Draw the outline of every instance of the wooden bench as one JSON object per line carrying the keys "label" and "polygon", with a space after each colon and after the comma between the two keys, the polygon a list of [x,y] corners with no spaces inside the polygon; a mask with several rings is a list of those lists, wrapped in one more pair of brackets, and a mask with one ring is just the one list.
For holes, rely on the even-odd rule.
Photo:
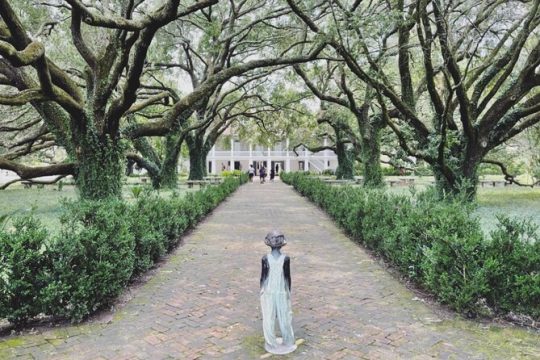
{"label": "wooden bench", "polygon": [[353,180],[343,180],[331,179],[322,180],[329,185],[342,185],[353,184],[356,182]]}
{"label": "wooden bench", "polygon": [[204,177],[204,181],[206,181],[211,184],[219,184],[223,182],[223,178],[222,177],[212,176],[207,176],[209,177]]}
{"label": "wooden bench", "polygon": [[480,180],[480,184],[482,188],[483,187],[486,185],[491,185],[492,187],[496,187],[500,185],[505,186],[511,185],[511,182],[498,180]]}
{"label": "wooden bench", "polygon": [[186,183],[188,186],[188,188],[193,188],[194,185],[199,185],[201,188],[209,184],[209,182],[205,180],[187,180]]}
{"label": "wooden bench", "polygon": [[390,186],[391,187],[395,186],[393,185],[400,186],[412,185],[415,183],[415,179],[413,178],[402,178],[398,179],[389,179],[385,180]]}

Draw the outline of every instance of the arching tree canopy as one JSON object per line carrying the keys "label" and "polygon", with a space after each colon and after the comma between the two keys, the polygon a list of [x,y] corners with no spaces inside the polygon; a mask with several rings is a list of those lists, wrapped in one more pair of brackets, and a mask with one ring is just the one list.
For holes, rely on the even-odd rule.
{"label": "arching tree canopy", "polygon": [[324,37],[327,43],[349,68],[352,77],[356,77],[376,91],[379,105],[386,123],[395,133],[404,149],[410,154],[431,164],[443,191],[456,192],[464,189],[472,195],[476,184],[478,166],[492,149],[540,121],[540,43],[537,30],[540,20],[539,1],[444,1],[440,0],[328,2],[324,10],[290,0],[286,0],[300,20],[312,32]]}
{"label": "arching tree canopy", "polygon": [[[407,154],[430,164],[442,193],[474,192],[479,164],[486,162],[504,165],[489,156],[491,151],[540,122],[540,45],[539,40],[540,0],[456,1],[445,0],[339,1],[252,0],[244,1],[115,0],[101,1],[57,0],[51,2],[0,0],[0,104],[5,115],[0,122],[0,168],[12,170],[25,179],[48,175],[74,175],[82,197],[93,198],[119,196],[126,157],[149,170],[156,186],[174,186],[176,179],[175,167],[182,144],[188,144],[194,165],[198,164],[225,129],[237,123],[237,131],[245,134],[258,126],[279,131],[302,128],[303,116],[286,116],[308,96],[314,99],[305,114],[313,117],[310,123],[328,127],[319,134],[334,132],[333,149],[344,144],[363,165],[366,186],[381,186],[381,134],[391,130],[397,143]],[[65,162],[46,164],[50,149],[66,151]],[[167,149],[161,155],[155,148],[157,136]],[[355,121],[340,121],[342,110]],[[192,176],[202,176],[200,168]]]}
{"label": "arching tree canopy", "polygon": [[[191,114],[205,108],[210,98],[227,81],[255,69],[304,62],[315,58],[324,47],[324,43],[310,43],[304,39],[296,44],[283,41],[288,27],[281,17],[291,12],[286,6],[277,4],[271,12],[264,10],[262,1],[219,3],[215,0],[184,4],[174,0],[158,3],[147,1],[112,1],[97,5],[89,5],[77,0],[40,5],[40,11],[53,17],[71,20],[47,25],[53,33],[56,27],[62,27],[67,38],[58,51],[70,51],[73,55],[57,64],[47,50],[52,44],[44,44],[29,35],[35,20],[33,2],[15,3],[7,0],[0,2],[2,38],[0,45],[2,82],[7,88],[0,98],[0,104],[12,106],[32,105],[54,139],[54,144],[64,147],[68,153],[69,163],[30,169],[4,156],[1,163],[3,168],[15,171],[24,178],[55,173],[74,173],[82,197],[99,198],[119,195],[125,145],[121,141],[150,136],[165,136],[178,130]],[[153,71],[154,67],[181,69],[190,77],[192,86],[180,82],[181,89],[174,89],[160,81]],[[128,116],[158,103],[170,106],[153,121],[127,121]],[[148,62],[153,57],[159,60],[177,58],[174,63],[164,61]],[[166,34],[181,39],[180,43],[167,39]],[[274,26],[275,21],[284,26]],[[161,42],[156,44],[158,35]]]}

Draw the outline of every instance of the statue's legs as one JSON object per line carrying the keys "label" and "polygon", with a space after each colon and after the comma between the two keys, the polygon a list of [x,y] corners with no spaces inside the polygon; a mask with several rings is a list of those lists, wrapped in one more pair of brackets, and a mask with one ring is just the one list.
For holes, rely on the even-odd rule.
{"label": "statue's legs", "polygon": [[[292,308],[289,294],[282,292],[273,294],[264,292],[261,295],[261,306],[263,318],[263,330],[265,341],[265,348],[269,353],[278,354],[288,354],[296,349],[294,334],[292,326]],[[281,333],[281,338],[276,338],[276,319],[278,322]]]}
{"label": "statue's legs", "polygon": [[276,347],[277,343],[275,333],[276,307],[270,293],[263,293],[261,296],[261,307],[263,319],[263,331],[265,339],[266,345],[272,347]]}
{"label": "statue's legs", "polygon": [[292,308],[290,298],[288,294],[282,294],[278,302],[277,311],[277,316],[280,329],[283,340],[283,345],[287,346],[291,346],[295,344],[294,332],[292,325]]}

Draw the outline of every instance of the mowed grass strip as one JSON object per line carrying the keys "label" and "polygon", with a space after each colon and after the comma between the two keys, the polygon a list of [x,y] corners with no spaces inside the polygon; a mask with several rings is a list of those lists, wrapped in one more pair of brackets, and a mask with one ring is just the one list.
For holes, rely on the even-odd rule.
{"label": "mowed grass strip", "polygon": [[[59,227],[60,223],[60,216],[62,213],[62,199],[72,200],[77,198],[77,189],[72,185],[64,185],[61,191],[58,191],[57,185],[48,185],[43,188],[38,188],[35,186],[29,189],[24,189],[21,185],[10,187],[7,189],[0,191],[0,215],[8,215],[11,217],[33,213],[49,229],[53,231]],[[175,190],[161,190],[157,192],[160,197],[168,198],[175,192],[181,196],[190,192],[199,191],[198,187],[189,188],[183,185]],[[132,185],[123,186],[123,198],[129,203],[135,200],[132,190]]]}
{"label": "mowed grass strip", "polygon": [[[496,218],[499,214],[522,219],[529,218],[540,227],[540,188],[535,188],[512,186],[505,187],[478,187],[478,208],[474,213],[480,217],[483,230],[487,233],[494,229],[497,222]],[[77,197],[75,186],[69,185],[64,185],[62,190],[58,191],[56,185],[48,185],[41,189],[34,187],[30,189],[25,189],[20,185],[16,185],[0,192],[0,215],[16,215],[32,212],[50,229],[54,230],[60,224],[59,219],[62,209],[61,198],[73,199]],[[391,187],[387,186],[387,191],[399,194],[410,194],[409,186],[397,186]],[[129,202],[134,200],[131,184],[123,188],[123,197]],[[424,177],[419,179],[416,186],[417,191],[424,190],[431,177]],[[185,186],[181,186],[175,191],[181,195],[198,190],[198,187],[189,188]],[[159,195],[163,197],[170,197],[173,190],[160,190]]]}

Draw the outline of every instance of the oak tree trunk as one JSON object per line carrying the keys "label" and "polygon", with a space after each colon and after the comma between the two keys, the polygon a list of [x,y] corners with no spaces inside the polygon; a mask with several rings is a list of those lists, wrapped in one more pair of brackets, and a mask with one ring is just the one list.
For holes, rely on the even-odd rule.
{"label": "oak tree trunk", "polygon": [[380,132],[381,128],[376,124],[369,123],[367,124],[364,123],[360,128],[362,142],[361,147],[361,158],[363,170],[363,176],[364,178],[363,183],[364,187],[374,188],[383,187],[384,185],[383,177],[380,162],[381,153],[380,152]]}
{"label": "oak tree trunk", "polygon": [[186,136],[186,143],[189,149],[189,157],[190,163],[189,180],[201,180],[207,175],[206,162],[207,155],[209,151],[205,145],[204,139],[203,135],[195,134],[197,135]]}
{"label": "oak tree trunk", "polygon": [[97,200],[109,198],[120,198],[122,190],[122,180],[124,172],[123,150],[118,139],[112,139],[108,136],[100,136],[90,130],[80,138],[76,150],[78,165],[76,171],[76,183],[81,199]]}
{"label": "oak tree trunk", "polygon": [[178,186],[178,162],[180,154],[182,142],[178,135],[169,135],[166,139],[166,152],[165,157],[163,161],[160,173],[160,183],[161,187],[166,188],[173,189]]}

